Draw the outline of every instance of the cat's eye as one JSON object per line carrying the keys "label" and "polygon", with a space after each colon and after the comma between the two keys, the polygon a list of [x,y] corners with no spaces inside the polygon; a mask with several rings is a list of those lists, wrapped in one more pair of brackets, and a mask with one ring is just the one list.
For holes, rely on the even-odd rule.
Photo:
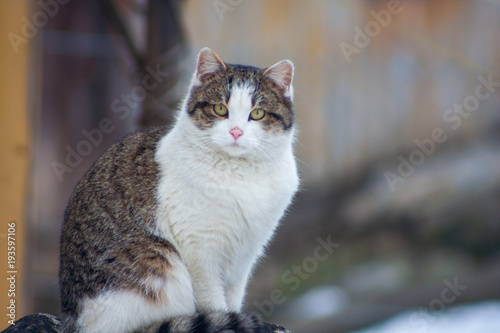
{"label": "cat's eye", "polygon": [[262,109],[254,109],[250,114],[250,119],[255,120],[260,120],[265,116],[266,112]]}
{"label": "cat's eye", "polygon": [[216,114],[220,116],[227,116],[228,112],[228,110],[226,106],[222,104],[217,104],[213,106],[213,109]]}

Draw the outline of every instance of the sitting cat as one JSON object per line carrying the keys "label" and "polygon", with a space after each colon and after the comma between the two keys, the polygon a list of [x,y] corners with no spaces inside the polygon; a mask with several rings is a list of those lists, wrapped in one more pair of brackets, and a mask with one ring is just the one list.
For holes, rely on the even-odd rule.
{"label": "sitting cat", "polygon": [[227,330],[242,332],[261,332],[261,323],[251,315],[240,313],[248,280],[254,265],[263,252],[298,187],[298,179],[292,145],[295,132],[292,98],[293,64],[286,60],[265,69],[225,63],[210,49],[204,48],[199,53],[197,67],[188,92],[173,129],[154,128],[129,135],[111,146],[96,162],[76,186],[67,207],[61,235],[59,280],[64,332],[221,332]]}

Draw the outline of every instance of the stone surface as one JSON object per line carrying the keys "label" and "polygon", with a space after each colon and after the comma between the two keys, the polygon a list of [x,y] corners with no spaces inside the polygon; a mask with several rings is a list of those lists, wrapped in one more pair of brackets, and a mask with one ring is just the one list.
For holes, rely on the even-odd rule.
{"label": "stone surface", "polygon": [[290,331],[281,326],[275,324],[264,322],[264,326],[265,332],[270,333],[291,333]]}
{"label": "stone surface", "polygon": [[1,333],[31,333],[29,332],[38,333],[62,333],[60,322],[58,318],[52,315],[43,313],[36,313],[23,317],[15,322],[15,324],[10,326],[5,330]]}
{"label": "stone surface", "polygon": [[[5,330],[0,333],[32,333],[62,333],[60,322],[58,318],[52,315],[43,313],[36,313],[24,317],[16,321],[14,325],[10,326]],[[278,325],[270,323],[264,323],[265,332],[268,333],[292,333],[284,328]]]}

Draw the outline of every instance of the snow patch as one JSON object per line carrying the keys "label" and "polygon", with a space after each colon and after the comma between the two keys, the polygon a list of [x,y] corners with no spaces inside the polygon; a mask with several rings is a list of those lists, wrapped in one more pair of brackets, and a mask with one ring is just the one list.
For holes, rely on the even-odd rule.
{"label": "snow patch", "polygon": [[447,332],[460,333],[496,333],[500,332],[500,301],[492,301],[453,307],[446,311],[434,313],[432,312],[423,312],[419,310],[407,311],[395,316],[380,324],[377,324],[366,329],[356,331],[351,333],[439,333]]}

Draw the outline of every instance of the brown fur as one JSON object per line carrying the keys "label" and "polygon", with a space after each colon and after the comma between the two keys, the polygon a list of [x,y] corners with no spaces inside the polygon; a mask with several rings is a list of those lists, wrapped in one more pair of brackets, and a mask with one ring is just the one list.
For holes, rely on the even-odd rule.
{"label": "brown fur", "polygon": [[164,275],[169,268],[168,255],[177,255],[174,247],[167,241],[152,234],[155,227],[154,215],[156,210],[156,187],[158,175],[158,167],[154,161],[155,144],[166,132],[165,127],[137,132],[110,147],[97,161],[76,187],[68,205],[62,231],[61,240],[60,274],[59,275],[63,313],[77,315],[80,309],[77,308],[78,301],[85,296],[92,297],[109,288],[123,288],[139,291],[144,294],[153,297],[151,290],[145,290],[141,283],[146,277]]}

